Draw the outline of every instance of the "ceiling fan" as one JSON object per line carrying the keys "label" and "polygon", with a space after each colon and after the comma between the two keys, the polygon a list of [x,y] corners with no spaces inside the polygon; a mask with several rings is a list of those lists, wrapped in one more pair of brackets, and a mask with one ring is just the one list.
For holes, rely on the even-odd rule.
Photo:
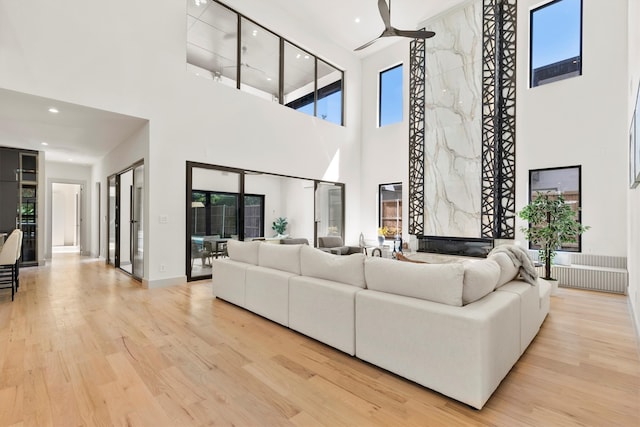
{"label": "ceiling fan", "polygon": [[383,22],[385,26],[385,28],[381,34],[376,38],[353,50],[358,51],[366,48],[371,45],[380,38],[397,36],[421,39],[426,39],[435,36],[435,32],[423,30],[399,30],[392,26],[390,20],[390,0],[388,6],[385,0],[378,0],[378,8]]}

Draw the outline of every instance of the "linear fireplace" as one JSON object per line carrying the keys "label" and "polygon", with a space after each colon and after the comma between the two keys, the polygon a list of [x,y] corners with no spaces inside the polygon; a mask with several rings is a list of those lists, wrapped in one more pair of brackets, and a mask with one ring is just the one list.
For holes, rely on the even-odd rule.
{"label": "linear fireplace", "polygon": [[449,237],[440,236],[426,236],[418,235],[418,251],[423,252],[473,257],[486,257],[494,246],[494,240],[486,238]]}

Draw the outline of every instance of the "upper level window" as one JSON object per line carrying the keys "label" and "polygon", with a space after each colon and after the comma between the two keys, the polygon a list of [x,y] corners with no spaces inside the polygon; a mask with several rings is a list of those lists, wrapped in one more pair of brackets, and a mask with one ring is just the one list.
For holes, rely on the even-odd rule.
{"label": "upper level window", "polygon": [[215,0],[187,0],[187,69],[198,76],[211,79],[273,102],[282,104],[302,112],[343,126],[343,82],[344,72],[300,48],[264,27]]}
{"label": "upper level window", "polygon": [[403,68],[401,64],[391,68],[380,72],[379,79],[379,127],[400,122],[402,121],[403,99]]}
{"label": "upper level window", "polygon": [[560,80],[581,75],[582,71],[582,0],[555,0],[531,11],[530,20],[530,68],[530,88]]}

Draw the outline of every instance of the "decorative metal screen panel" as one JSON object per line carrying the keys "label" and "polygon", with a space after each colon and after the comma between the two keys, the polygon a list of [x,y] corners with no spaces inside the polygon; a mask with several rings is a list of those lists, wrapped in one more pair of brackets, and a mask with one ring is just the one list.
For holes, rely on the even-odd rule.
{"label": "decorative metal screen panel", "polygon": [[516,0],[483,0],[483,71],[482,82],[483,86],[482,149],[482,186],[481,231],[482,237],[488,237],[513,240],[515,232],[515,112],[516,104]]}
{"label": "decorative metal screen panel", "polygon": [[417,39],[410,42],[410,48],[409,127],[409,214],[408,233],[414,235],[421,235],[424,231],[424,165],[425,123],[425,40]]}

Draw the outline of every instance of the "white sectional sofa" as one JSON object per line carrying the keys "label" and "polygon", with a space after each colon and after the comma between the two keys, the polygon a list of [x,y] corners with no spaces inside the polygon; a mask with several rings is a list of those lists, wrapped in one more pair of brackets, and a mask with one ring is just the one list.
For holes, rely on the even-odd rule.
{"label": "white sectional sofa", "polygon": [[533,285],[516,278],[518,270],[505,253],[498,253],[487,259],[448,264],[416,264],[355,254],[347,256],[334,255],[303,245],[272,245],[255,242],[228,241],[229,259],[216,259],[213,264],[213,295],[247,309],[342,351],[383,368],[480,410],[536,335],[549,310],[550,285],[541,279]]}

